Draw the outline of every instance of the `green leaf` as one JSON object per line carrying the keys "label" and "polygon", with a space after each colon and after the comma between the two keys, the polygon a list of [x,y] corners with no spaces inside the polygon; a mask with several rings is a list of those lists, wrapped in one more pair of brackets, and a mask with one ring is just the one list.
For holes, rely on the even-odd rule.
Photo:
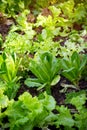
{"label": "green leaf", "polygon": [[40,104],[38,98],[36,97],[33,98],[28,92],[25,92],[24,94],[19,97],[19,100],[23,102],[24,106],[27,107],[28,110],[33,112],[34,110],[36,113],[36,114],[40,113],[42,110],[42,104]]}
{"label": "green leaf", "polygon": [[5,61],[7,57],[6,53],[3,53],[2,56]]}
{"label": "green leaf", "polygon": [[8,105],[8,103],[9,101],[7,96],[3,94],[2,90],[0,93],[0,109],[3,108],[7,107]]}
{"label": "green leaf", "polygon": [[44,87],[48,86],[49,88],[48,83],[44,83],[44,84],[37,88],[37,90],[43,89]]}
{"label": "green leaf", "polygon": [[81,107],[83,106],[81,105],[84,105],[87,98],[86,96],[86,92],[83,90],[84,91],[74,92],[73,92],[66,94],[66,101],[64,102],[68,103],[72,103],[71,104],[76,106],[77,109]]}
{"label": "green leaf", "polygon": [[57,111],[59,112],[57,120],[55,123],[58,128],[60,125],[66,126],[70,128],[73,126],[74,126],[74,119],[73,121],[72,116],[69,109],[66,107],[62,105],[63,106],[57,106]]}
{"label": "green leaf", "polygon": [[29,87],[40,87],[42,85],[39,81],[38,79],[34,78],[27,78],[24,83]]}
{"label": "green leaf", "polygon": [[80,56],[76,51],[72,54],[71,59],[72,64],[76,67],[75,68],[79,69],[78,68],[80,67]]}
{"label": "green leaf", "polygon": [[61,60],[60,59],[56,59],[55,56],[53,60],[52,59],[51,72],[51,79],[53,79],[56,75],[57,74],[60,72],[61,68]]}
{"label": "green leaf", "polygon": [[5,74],[7,72],[4,70],[0,70],[0,74]]}
{"label": "green leaf", "polygon": [[67,73],[67,70],[66,72],[62,72],[62,75],[72,82],[74,81],[74,77],[73,77],[72,73]]}
{"label": "green leaf", "polygon": [[63,71],[63,73],[68,73],[74,70],[74,67],[70,68],[68,68],[68,69]]}
{"label": "green leaf", "polygon": [[44,95],[45,96],[44,100],[41,100],[41,101],[46,109],[49,111],[54,110],[52,109],[56,109],[55,108],[56,103],[53,97],[49,95],[45,92]]}
{"label": "green leaf", "polygon": [[46,39],[47,37],[47,32],[44,28],[42,31],[41,37],[42,35],[42,39]]}
{"label": "green leaf", "polygon": [[87,62],[87,55],[83,55],[85,56],[82,56],[82,59],[81,64],[79,69],[81,72],[82,68],[83,70]]}
{"label": "green leaf", "polygon": [[60,80],[60,76],[58,75],[56,76],[55,77],[52,81],[51,84],[53,86],[57,84]]}
{"label": "green leaf", "polygon": [[[39,64],[41,63],[38,64],[38,62],[32,61],[30,62],[30,66],[29,66],[31,71],[34,73],[34,74],[42,83],[45,82],[47,78],[45,74],[47,73],[43,68],[41,64],[43,63]],[[48,75],[47,74],[47,76],[48,76]]]}
{"label": "green leaf", "polygon": [[82,94],[81,94],[77,96],[72,98],[70,102],[71,104],[75,105],[78,110],[80,110],[83,104],[85,104],[85,102],[87,98],[86,99],[86,94],[84,93]]}

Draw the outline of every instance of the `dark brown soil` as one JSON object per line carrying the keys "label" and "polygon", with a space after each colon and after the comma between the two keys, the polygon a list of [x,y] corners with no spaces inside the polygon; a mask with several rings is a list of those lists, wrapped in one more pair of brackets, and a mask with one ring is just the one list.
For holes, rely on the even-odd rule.
{"label": "dark brown soil", "polygon": [[82,80],[79,82],[79,86],[81,90],[87,90],[87,81]]}
{"label": "dark brown soil", "polygon": [[52,17],[52,12],[47,8],[45,8],[43,9],[41,14],[44,16],[48,17],[50,14]]}
{"label": "dark brown soil", "polygon": [[29,88],[26,86],[25,85],[21,85],[21,86],[18,91],[17,94],[17,95],[15,99],[17,100],[18,97],[25,92],[29,92],[33,97],[38,95],[38,90],[37,92],[36,88]]}
{"label": "dark brown soil", "polygon": [[51,90],[52,94],[52,95],[55,99],[58,105],[63,105],[64,103],[65,98],[65,94],[64,93],[60,93],[60,91],[62,87],[61,88],[60,83],[59,83],[55,86],[53,86]]}
{"label": "dark brown soil", "polygon": [[76,31],[82,30],[82,25],[77,23],[73,23],[73,29],[78,30]]}
{"label": "dark brown soil", "polygon": [[36,20],[35,16],[31,13],[27,15],[27,22],[34,23]]}
{"label": "dark brown soil", "polygon": [[1,33],[4,39],[6,35],[7,35],[10,28],[10,26],[5,24],[0,24],[0,35]]}

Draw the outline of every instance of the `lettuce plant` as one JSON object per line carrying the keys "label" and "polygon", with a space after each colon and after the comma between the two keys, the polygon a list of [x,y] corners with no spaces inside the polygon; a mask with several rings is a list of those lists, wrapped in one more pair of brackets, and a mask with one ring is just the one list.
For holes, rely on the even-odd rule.
{"label": "lettuce plant", "polygon": [[70,81],[76,86],[78,86],[78,82],[81,78],[82,71],[83,71],[85,66],[87,62],[87,55],[83,54],[83,55],[78,54],[75,50],[75,52],[73,52],[72,56],[68,58],[63,58],[62,61],[62,67],[63,71],[62,69],[62,75],[68,79]]}
{"label": "lettuce plant", "polygon": [[66,106],[72,105],[73,106],[69,108],[64,106],[65,105],[57,106],[56,107],[57,112],[58,110],[58,114],[56,114],[56,117],[54,122],[52,123],[57,127],[55,128],[60,128],[61,130],[60,126],[63,126],[64,128],[64,130],[77,130],[75,129],[82,130],[86,130],[87,128],[87,112],[86,103],[87,97],[86,97],[87,95],[85,91],[83,90],[84,91],[74,92],[73,92],[66,94],[66,98],[65,102]]}
{"label": "lettuce plant", "polygon": [[9,15],[10,16],[14,16],[15,14],[16,13],[23,10],[24,8],[24,1],[18,0],[19,1],[13,0],[14,1],[8,0],[3,0],[5,1],[1,0],[0,7],[0,11],[5,13]]}
{"label": "lettuce plant", "polygon": [[59,52],[58,48],[59,50],[61,46],[58,40],[58,42],[55,42],[49,37],[47,38],[42,41],[41,40],[38,42],[33,42],[33,45],[31,53],[32,51],[32,53],[37,52],[35,53],[40,53],[44,51],[47,51],[51,53],[55,56],[57,56]]}
{"label": "lettuce plant", "polygon": [[52,54],[48,52],[44,52],[44,53],[37,55],[39,56],[35,59],[31,59],[29,66],[30,71],[37,77],[35,78],[28,78],[25,80],[25,84],[29,87],[38,87],[38,89],[44,88],[44,86],[49,93],[50,91],[50,87],[58,83],[60,79],[59,73],[60,71],[60,67],[61,69],[60,64],[60,59],[58,59],[52,55]]}
{"label": "lettuce plant", "polygon": [[12,0],[14,1],[8,0],[3,0],[5,1],[1,0],[0,3],[0,11],[7,14],[7,15],[15,17],[16,14],[23,11],[24,9],[29,8],[27,7],[31,4],[31,0]]}
{"label": "lettuce plant", "polygon": [[66,104],[69,103],[67,104],[71,104],[76,107],[75,108],[73,111],[71,108],[71,112],[73,112],[74,121],[74,125],[77,129],[78,127],[78,130],[86,130],[87,128],[87,124],[86,126],[87,122],[87,111],[86,104],[87,96],[86,91],[81,91],[77,92],[73,92],[66,95]]}
{"label": "lettuce plant", "polygon": [[27,52],[27,49],[29,53],[32,46],[32,44],[30,40],[29,39],[28,34],[26,34],[22,36],[23,35],[16,33],[18,32],[9,32],[9,33],[4,44],[3,43],[3,47],[6,49],[3,51],[10,53],[16,52],[18,54],[23,54]]}
{"label": "lettuce plant", "polygon": [[16,95],[16,93],[19,87],[19,83],[18,85],[17,83],[20,78],[20,77],[17,76],[18,66],[19,68],[20,62],[21,61],[17,61],[16,56],[15,54],[11,55],[9,55],[5,53],[3,53],[0,57],[0,62],[1,60],[0,67],[0,79],[5,83],[6,87],[5,92],[9,98],[14,98]]}
{"label": "lettuce plant", "polygon": [[48,95],[45,92],[44,94],[44,98],[40,99],[37,98],[39,97],[33,97],[27,92],[23,93],[23,94],[19,96],[18,101],[14,101],[14,100],[10,103],[9,104],[9,105],[6,111],[5,112],[5,113],[8,118],[9,122],[9,126],[10,130],[17,130],[21,129],[25,130],[30,129],[28,130],[33,130],[34,127],[38,127],[41,128],[46,127],[50,124],[51,124],[55,117],[55,116],[52,111],[53,109],[54,111],[56,103],[53,97]]}
{"label": "lettuce plant", "polygon": [[7,96],[3,94],[4,92],[3,87],[2,89],[0,85],[0,127],[4,128],[3,127],[5,128],[6,124],[3,123],[3,120],[5,116],[5,114],[3,110],[6,109],[9,103],[9,100]]}
{"label": "lettuce plant", "polygon": [[65,129],[69,129],[72,130],[72,128],[74,125],[74,119],[73,119],[69,109],[66,107],[62,105],[60,106],[56,106],[56,109],[58,112],[56,120],[55,119],[54,123],[56,126],[56,128],[60,128],[60,126],[64,126]]}

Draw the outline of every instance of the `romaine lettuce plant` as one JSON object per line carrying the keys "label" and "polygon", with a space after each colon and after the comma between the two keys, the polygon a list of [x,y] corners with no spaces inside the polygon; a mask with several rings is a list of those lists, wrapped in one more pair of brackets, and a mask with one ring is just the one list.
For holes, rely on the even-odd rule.
{"label": "romaine lettuce plant", "polygon": [[45,87],[47,92],[50,93],[50,87],[58,83],[60,79],[59,73],[60,71],[60,67],[61,69],[60,64],[60,59],[58,59],[52,55],[52,54],[48,52],[44,52],[44,53],[37,55],[39,56],[35,59],[31,59],[29,66],[30,71],[37,77],[35,78],[28,78],[25,80],[25,84],[29,87],[38,87],[38,89],[44,88]]}
{"label": "romaine lettuce plant", "polygon": [[3,53],[0,57],[0,62],[1,60],[0,65],[0,78],[5,84],[6,85],[5,92],[10,99],[15,97],[16,95],[16,93],[19,87],[19,83],[18,85],[17,83],[20,78],[20,77],[17,76],[18,68],[20,64],[20,61],[22,60],[17,61],[16,56],[15,54],[11,55],[9,55],[5,53]]}
{"label": "romaine lettuce plant", "polygon": [[87,55],[85,54],[81,55],[79,54],[75,51],[72,55],[71,57],[67,58],[63,58],[62,61],[62,66],[63,72],[62,70],[62,75],[72,82],[76,87],[78,86],[78,82],[81,78],[82,71],[83,71],[85,66],[87,62]]}

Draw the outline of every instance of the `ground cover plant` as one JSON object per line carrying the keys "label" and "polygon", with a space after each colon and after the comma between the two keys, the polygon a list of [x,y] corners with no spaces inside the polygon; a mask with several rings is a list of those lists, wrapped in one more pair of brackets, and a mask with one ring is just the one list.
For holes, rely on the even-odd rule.
{"label": "ground cover plant", "polygon": [[42,0],[17,0],[1,0],[0,3],[0,130],[37,130],[35,129],[42,130],[87,130],[87,67],[87,1],[85,0],[47,0],[48,1]]}

